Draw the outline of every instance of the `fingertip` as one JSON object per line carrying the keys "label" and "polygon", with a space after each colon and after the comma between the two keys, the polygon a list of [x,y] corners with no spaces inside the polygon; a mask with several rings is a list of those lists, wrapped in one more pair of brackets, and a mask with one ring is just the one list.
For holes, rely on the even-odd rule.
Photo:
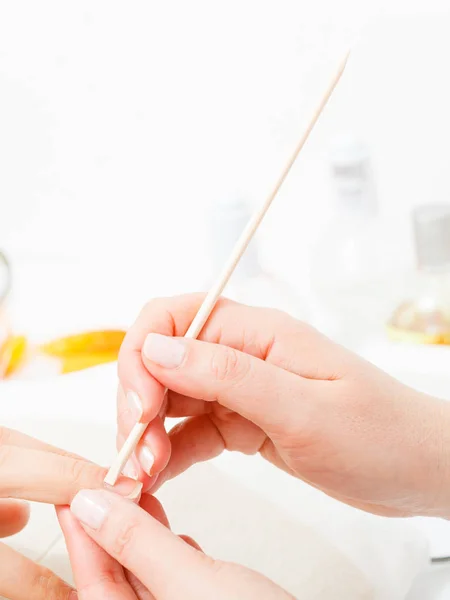
{"label": "fingertip", "polygon": [[[153,476],[163,470],[169,462],[171,451],[171,445],[169,437],[165,429],[163,421],[159,416],[149,424],[135,451],[135,458],[132,465],[136,466],[136,461],[145,475],[149,476]],[[140,472],[138,476],[140,479]]]}
{"label": "fingertip", "polygon": [[2,499],[0,502],[0,537],[8,537],[24,529],[28,523],[30,518],[30,507],[29,503],[21,500]]}

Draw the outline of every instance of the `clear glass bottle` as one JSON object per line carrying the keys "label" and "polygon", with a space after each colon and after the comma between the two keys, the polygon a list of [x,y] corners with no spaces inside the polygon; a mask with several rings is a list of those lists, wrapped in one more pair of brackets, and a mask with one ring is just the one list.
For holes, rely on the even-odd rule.
{"label": "clear glass bottle", "polygon": [[413,213],[413,220],[417,268],[417,275],[411,292],[393,313],[388,323],[388,333],[390,338],[395,340],[434,344],[450,344],[450,205],[444,204],[420,206]]}
{"label": "clear glass bottle", "polygon": [[369,153],[364,144],[350,136],[336,141],[331,154],[331,180],[336,201],[336,211],[324,233],[320,238],[313,254],[311,264],[311,285],[313,320],[315,326],[334,340],[358,351],[370,336],[383,331],[384,325],[395,300],[392,294],[392,279],[388,237],[380,218]]}
{"label": "clear glass bottle", "polygon": [[[258,255],[257,242],[253,239],[236,268],[224,293],[226,297],[242,303],[254,306],[263,306],[282,310],[297,318],[305,319],[307,311],[306,306],[299,298],[291,286],[273,274],[265,271],[261,266]],[[226,262],[236,242],[251,218],[251,213],[245,202],[238,200],[227,202],[220,202],[214,205],[210,217],[209,230],[211,234],[211,274],[207,283],[208,287],[219,274]]]}

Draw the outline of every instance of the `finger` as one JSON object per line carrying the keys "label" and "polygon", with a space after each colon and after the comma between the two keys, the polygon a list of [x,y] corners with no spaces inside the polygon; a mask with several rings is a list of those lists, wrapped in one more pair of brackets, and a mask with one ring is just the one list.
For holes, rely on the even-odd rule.
{"label": "finger", "polygon": [[[332,379],[343,373],[351,355],[342,349],[336,353],[336,346],[313,329],[277,311],[243,306],[221,298],[198,338],[217,344],[222,344],[264,360],[283,369],[294,372],[307,378]],[[192,294],[170,298],[154,300],[147,305],[127,334],[119,355],[119,375],[129,401],[135,421],[149,422],[160,413],[164,403],[164,387],[157,384],[155,378],[147,376],[140,353],[148,332],[155,332],[170,336],[180,336],[184,335],[202,302],[204,294]]]}
{"label": "finger", "polygon": [[[142,498],[140,504],[141,508],[144,510],[154,518],[158,520],[161,524],[170,529],[170,525],[166,514],[160,502],[155,496],[146,494]],[[179,537],[188,544],[197,550],[203,551],[199,545],[195,540],[189,536],[185,535],[180,535]]]}
{"label": "finger", "polygon": [[[280,311],[265,308],[246,306],[221,297],[218,302],[199,336],[199,340],[225,345],[262,359],[282,368],[296,373],[306,378],[319,379],[334,379],[346,371],[348,367],[356,359],[352,353],[335,344],[312,327]],[[204,298],[204,294],[189,294],[174,297],[154,300],[147,304],[128,333],[127,343],[123,347],[122,359],[126,359],[132,348],[135,354],[143,345],[147,333],[152,332],[170,336],[183,337],[196,314]],[[124,374],[127,368],[124,363]]]}
{"label": "finger", "polygon": [[[166,527],[170,529],[170,525],[166,514],[160,502],[155,496],[146,494],[147,495],[143,495],[140,503],[140,507]],[[179,537],[188,544],[199,551],[203,551],[197,542],[189,536],[185,535],[180,535]]]}
{"label": "finger", "polygon": [[63,532],[69,556],[79,600],[96,600],[100,598],[107,598],[111,600],[136,600],[136,596],[127,579],[122,566],[94,542],[86,533],[71,513],[69,507],[58,507],[57,512],[60,525]]}
{"label": "finger", "polygon": [[[143,469],[136,455],[133,452],[133,454],[125,465],[124,471],[124,475],[136,481],[136,480],[142,483],[142,492],[145,493],[153,487],[159,476],[158,472],[151,476],[147,475]],[[118,433],[117,436],[117,449],[120,450],[125,442],[125,437]]]}
{"label": "finger", "polygon": [[[159,472],[166,466],[170,456],[170,443],[161,417],[156,416],[147,427],[136,452],[136,455],[144,471],[148,475],[152,475]],[[126,402],[124,394],[119,392],[118,405],[118,431],[122,439],[126,438],[134,427],[136,421]]]}
{"label": "finger", "polygon": [[246,454],[254,454],[258,452],[267,438],[263,431],[248,420],[242,419],[238,414],[230,414],[228,419],[217,419],[212,415],[205,415],[189,418],[176,425],[171,431],[169,435],[172,447],[171,457],[166,469],[160,473],[157,485],[153,487],[153,491],[161,486],[164,482],[177,476],[197,463],[213,459],[222,453],[225,449],[231,451],[239,451]]}
{"label": "finger", "polygon": [[8,598],[11,600],[48,600],[50,597],[53,600],[75,600],[76,597],[72,588],[50,571],[42,566],[21,555],[6,545],[0,544],[0,563],[1,567],[0,582],[0,597]]}
{"label": "finger", "polygon": [[180,535],[179,537],[186,543],[195,549],[201,552],[203,552],[202,548],[201,548],[194,539],[189,536],[185,535]]}
{"label": "finger", "polygon": [[[141,499],[140,503],[140,507],[166,527],[170,529],[169,521],[168,521],[167,516],[160,502],[153,496],[146,494],[144,494]],[[145,586],[134,574],[129,571],[126,571],[126,575],[128,580],[139,598],[140,599],[154,598],[154,596],[149,592]]]}
{"label": "finger", "polygon": [[82,524],[89,536],[129,570],[160,600],[171,600],[175,598],[183,598],[187,600],[204,600],[214,598],[264,598],[268,600],[282,600],[292,598],[268,580],[246,569],[225,563],[218,563],[186,543],[156,520],[135,505],[114,494],[99,490],[81,491],[74,500],[71,507],[72,513]]}
{"label": "finger", "polygon": [[30,515],[30,508],[27,502],[15,500],[0,500],[0,538],[10,536],[22,530],[28,523]]}
{"label": "finger", "polygon": [[15,430],[3,427],[0,427],[0,445],[16,446],[49,452],[56,454],[76,458],[80,458],[76,455],[68,452],[64,450],[48,444]]}
{"label": "finger", "polygon": [[161,504],[158,499],[154,496],[149,494],[144,494],[141,499],[140,503],[140,507],[146,512],[161,523],[164,526],[170,530],[170,526],[169,521],[165,512]]}
{"label": "finger", "polygon": [[[197,566],[202,571],[201,564],[197,565],[197,552],[172,533],[163,525],[144,511],[126,501],[122,503],[120,497],[110,493],[98,490],[81,491],[74,500],[71,507],[72,512],[80,521],[89,535],[104,549],[137,577],[160,600],[171,597],[185,597],[182,583],[177,590],[167,583],[173,581],[187,581],[193,577],[192,571]],[[168,587],[172,587],[172,595],[168,596]]]}
{"label": "finger", "polygon": [[167,396],[168,401],[166,411],[166,416],[172,418],[176,418],[192,416],[198,416],[208,414],[211,410],[211,404],[200,400],[191,398],[182,394],[179,394],[169,389]]}
{"label": "finger", "polygon": [[[146,512],[161,523],[164,526],[170,529],[170,525],[166,514],[159,500],[154,496],[148,494],[144,494],[141,499],[140,506]],[[138,595],[144,593],[145,587],[136,576],[129,572],[128,573],[127,577]],[[179,537],[188,544],[197,550],[202,551],[200,547],[190,536],[180,535]]]}
{"label": "finger", "polygon": [[[80,593],[81,600],[91,598],[104,597],[110,598],[107,588],[110,584],[122,579],[124,575],[132,590],[139,600],[155,600],[153,595],[149,592],[138,578],[128,571],[124,571],[122,567],[94,542],[89,537],[70,513],[68,507],[58,507],[57,511],[59,520],[64,533],[78,590],[83,590],[86,594]],[[164,526],[169,527],[169,522],[160,502],[154,496],[143,495],[140,504],[143,509],[161,522]],[[91,597],[86,592],[92,593]]]}
{"label": "finger", "polygon": [[268,432],[279,433],[288,431],[295,421],[296,427],[303,425],[316,413],[315,403],[308,401],[318,395],[316,382],[306,379],[254,357],[226,346],[181,338],[168,337],[157,334],[148,334],[143,349],[143,359],[149,372],[171,390],[196,399],[202,399],[209,402],[214,401],[250,420]]}
{"label": "finger", "polygon": [[[12,446],[2,445],[0,449],[0,497],[11,498],[41,502],[59,505],[69,504],[78,490],[88,488],[96,488],[103,487],[103,481],[107,471],[106,469],[80,459],[51,453],[43,451]],[[138,491],[136,481],[122,477],[114,488],[119,493],[136,499]]]}
{"label": "finger", "polygon": [[[164,389],[156,380],[149,376],[142,363],[141,350],[147,333],[156,332],[170,336],[174,335],[181,336],[185,334],[204,298],[204,294],[188,294],[169,298],[161,298],[150,301],[141,312],[136,321],[127,333],[121,347],[118,362],[119,378],[126,398],[135,421],[150,422],[159,412],[163,403]],[[207,326],[214,338],[220,337],[220,316],[214,328]],[[215,313],[219,311],[222,305],[233,306],[235,304],[222,299],[216,304]],[[269,345],[273,336],[273,331],[267,337],[267,345]],[[254,346],[257,353],[260,344],[259,339]],[[242,330],[237,336],[242,341]],[[261,346],[263,351],[265,345],[263,341]],[[232,319],[236,316],[231,314]]]}
{"label": "finger", "polygon": [[[120,383],[124,391],[135,421],[148,422],[152,421],[154,417],[158,415],[164,401],[165,388],[149,375],[141,361],[141,348],[148,331],[157,331],[173,336],[175,325],[165,307],[172,299],[161,298],[149,302],[143,310],[134,324],[127,333],[121,347],[118,360],[118,368]],[[185,297],[189,305],[189,297]],[[191,303],[197,301],[191,299]]]}

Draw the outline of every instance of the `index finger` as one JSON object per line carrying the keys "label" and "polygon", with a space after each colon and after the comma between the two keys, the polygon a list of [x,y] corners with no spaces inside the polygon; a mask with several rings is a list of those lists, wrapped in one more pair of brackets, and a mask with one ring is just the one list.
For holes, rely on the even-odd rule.
{"label": "index finger", "polygon": [[[103,486],[103,482],[107,469],[79,458],[54,453],[37,449],[16,446],[0,445],[0,497],[7,498],[14,498],[60,505],[69,504],[78,491],[87,487],[91,489]],[[134,498],[140,493],[141,485],[131,479],[120,477],[114,489],[121,495]]]}
{"label": "index finger", "polygon": [[160,333],[169,336],[178,335],[183,336],[187,330],[194,316],[204,297],[204,294],[189,294],[170,298],[160,298],[152,300],[145,306],[127,333],[121,347],[118,360],[118,370],[120,383],[126,395],[128,404],[135,420],[143,423],[150,422],[160,413],[163,405],[165,390],[163,386],[147,372],[141,358],[141,352],[146,336],[150,332]]}

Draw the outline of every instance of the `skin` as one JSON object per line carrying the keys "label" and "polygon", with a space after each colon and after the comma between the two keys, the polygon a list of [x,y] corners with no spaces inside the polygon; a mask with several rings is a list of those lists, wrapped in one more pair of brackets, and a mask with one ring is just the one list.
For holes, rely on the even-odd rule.
{"label": "skin", "polygon": [[[43,502],[54,504],[68,504],[80,489],[101,487],[106,470],[79,457],[70,454],[13,430],[0,427],[0,537],[6,537],[18,532],[26,526],[29,516],[29,505],[24,500]],[[15,600],[72,600],[73,589],[47,569],[22,556],[4,544],[0,544],[0,595]],[[118,493],[127,495],[136,487],[136,483],[122,477],[116,488]]]}

